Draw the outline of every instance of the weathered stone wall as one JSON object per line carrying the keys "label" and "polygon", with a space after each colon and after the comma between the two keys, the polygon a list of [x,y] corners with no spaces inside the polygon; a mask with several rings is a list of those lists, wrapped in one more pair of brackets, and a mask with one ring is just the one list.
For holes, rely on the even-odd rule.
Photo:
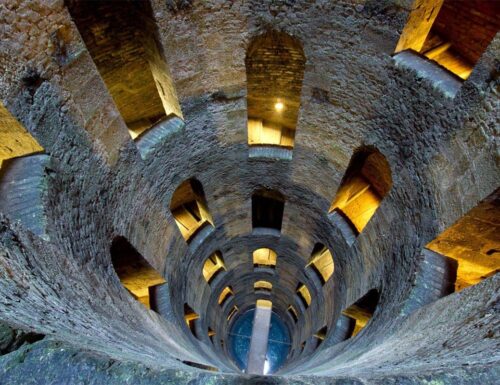
{"label": "weathered stone wall", "polygon": [[[185,128],[165,138],[142,160],[132,142],[121,137],[126,128],[107,92],[84,96],[75,87],[90,78],[104,87],[80,39],[69,40],[83,51],[70,67],[60,67],[33,42],[33,58],[20,48],[13,49],[20,36],[21,18],[10,12],[12,28],[6,37],[8,55],[1,55],[0,67],[5,70],[0,93],[6,105],[59,163],[49,186],[48,202],[50,244],[37,239],[20,227],[2,221],[0,301],[1,319],[104,353],[118,360],[139,360],[153,367],[182,367],[176,359],[199,362],[230,371],[231,367],[220,351],[213,350],[207,336],[202,343],[191,337],[182,318],[184,301],[201,315],[201,331],[213,327],[219,340],[229,331],[224,312],[215,303],[221,289],[229,283],[235,291],[234,302],[243,310],[256,300],[252,284],[266,275],[253,273],[252,250],[269,246],[279,253],[272,293],[273,307],[284,319],[299,280],[308,284],[314,299],[293,330],[294,348],[326,323],[331,332],[342,310],[374,287],[381,292],[380,303],[370,323],[355,337],[339,345],[302,355],[283,369],[282,375],[313,374],[356,377],[375,383],[417,382],[438,379],[446,383],[492,382],[495,346],[485,329],[498,333],[495,317],[490,315],[498,288],[497,276],[410,314],[405,314],[423,247],[495,189],[498,183],[496,131],[498,98],[491,75],[500,43],[497,38],[453,100],[411,70],[396,67],[391,57],[410,7],[404,2],[365,2],[266,3],[261,1],[188,3],[180,8],[167,2],[153,1],[153,11],[185,116]],[[307,61],[292,160],[248,159],[245,54],[249,41],[271,27],[301,40]],[[367,144],[378,148],[390,163],[393,186],[378,210],[351,246],[327,213],[354,151]],[[143,308],[126,293],[112,269],[109,248],[114,235],[122,235],[167,279],[171,303],[163,320]],[[182,237],[168,208],[177,185],[193,176],[202,183],[215,229],[188,244]],[[281,235],[252,232],[251,194],[262,186],[280,191],[286,199]],[[323,287],[313,282],[303,270],[317,241],[327,245],[335,260],[335,274]],[[208,286],[201,273],[202,261],[217,249],[222,252],[228,273],[215,287]],[[35,91],[22,85],[22,73],[11,58],[21,55],[23,66],[41,67],[44,81]],[[74,32],[65,9],[55,3],[45,26],[50,33],[53,22],[66,24]],[[108,109],[97,132],[86,119],[98,105]],[[32,28],[39,42],[48,40],[43,29]],[[111,116],[117,119],[118,131],[107,129]],[[464,338],[472,344],[470,349],[458,345]],[[460,367],[471,360],[475,369]],[[116,162],[105,162],[111,152]],[[293,383],[302,379],[275,379]],[[473,327],[481,322],[486,329]],[[442,349],[447,340],[451,348]]]}

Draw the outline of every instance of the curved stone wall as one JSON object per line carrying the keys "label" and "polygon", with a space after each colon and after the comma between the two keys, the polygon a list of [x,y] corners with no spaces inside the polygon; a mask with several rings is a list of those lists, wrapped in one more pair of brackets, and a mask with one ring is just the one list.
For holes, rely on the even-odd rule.
{"label": "curved stone wall", "polygon": [[[411,8],[409,1],[271,2],[150,2],[161,43],[180,102],[184,125],[158,137],[141,155],[63,3],[13,0],[2,5],[4,54],[0,56],[0,95],[5,106],[25,127],[53,160],[44,203],[47,238],[40,239],[6,212],[0,218],[0,321],[48,336],[26,355],[50,354],[51,365],[63,365],[67,357],[54,358],[53,344],[68,344],[68,351],[79,351],[78,362],[124,361],[124,371],[140,376],[144,365],[174,381],[241,381],[220,342],[228,335],[227,313],[235,303],[241,313],[255,304],[254,282],[262,278],[271,281],[273,309],[285,322],[292,333],[292,357],[270,382],[369,381],[374,384],[438,380],[444,383],[493,383],[497,368],[498,315],[494,312],[499,290],[498,273],[478,284],[430,303],[419,298],[424,246],[498,188],[497,130],[498,98],[494,74],[500,43],[497,35],[454,99],[412,69],[398,65],[391,56]],[[245,55],[252,39],[272,29],[291,36],[302,44],[306,62],[292,160],[248,156]],[[358,237],[350,237],[329,210],[353,155],[366,146],[374,147],[388,160],[393,186]],[[149,311],[132,298],[122,285],[111,264],[110,245],[115,236],[123,236],[168,283],[155,292],[163,306]],[[176,187],[192,177],[200,182],[213,223],[185,241],[169,208]],[[340,314],[371,289],[377,289],[381,297],[369,323],[357,335],[336,345],[331,343]],[[281,232],[252,229],[252,193],[263,188],[280,192],[285,199]],[[336,268],[332,276],[323,286],[305,268],[318,241],[331,250]],[[218,250],[223,255],[226,273],[209,286],[202,274],[204,260]],[[253,268],[252,251],[267,246],[278,253],[273,275]],[[199,339],[192,335],[184,320],[185,302],[201,317],[196,322]],[[307,310],[295,298],[298,282],[306,283],[313,297]],[[6,369],[11,359],[0,357],[0,378],[23,379],[17,368]],[[229,284],[235,295],[222,308],[216,303],[222,289]],[[314,350],[311,336],[326,325],[328,331],[324,342]],[[299,311],[296,324],[286,312],[290,303]],[[105,369],[94,378],[116,375]],[[208,335],[208,327],[217,333],[213,344]],[[202,372],[200,368],[217,368],[220,373]]]}

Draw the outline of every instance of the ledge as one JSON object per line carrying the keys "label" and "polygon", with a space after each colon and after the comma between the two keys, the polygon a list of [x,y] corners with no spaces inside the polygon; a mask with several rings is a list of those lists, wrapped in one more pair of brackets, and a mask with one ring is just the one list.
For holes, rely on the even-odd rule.
{"label": "ledge", "polygon": [[260,273],[264,274],[275,275],[275,269],[274,267],[258,266],[254,266],[254,273]]}
{"label": "ledge", "polygon": [[323,343],[325,347],[333,346],[346,340],[350,338],[354,330],[356,321],[348,316],[341,314],[337,320],[335,327],[332,333],[327,337]]}
{"label": "ledge", "polygon": [[338,212],[334,211],[330,213],[329,212],[328,216],[331,222],[338,228],[345,240],[348,245],[352,246],[357,237],[356,233],[352,229],[350,225]]}
{"label": "ledge", "polygon": [[136,145],[143,160],[147,158],[150,153],[154,150],[157,145],[165,141],[169,137],[175,133],[179,132],[185,127],[184,121],[175,115],[170,115],[168,118],[153,126],[135,139]]}
{"label": "ledge", "polygon": [[279,238],[281,235],[281,231],[273,228],[261,227],[256,227],[252,229],[252,235],[265,236],[271,236]]}
{"label": "ledge", "polygon": [[290,161],[292,160],[293,150],[289,148],[277,146],[268,146],[264,145],[260,146],[254,146],[249,146],[249,158],[253,159],[257,159],[261,158],[266,159],[285,160]]}
{"label": "ledge", "polygon": [[44,204],[45,196],[47,193],[47,178],[46,169],[50,159],[48,155],[44,154],[34,154],[23,157],[10,159],[4,161],[0,172],[0,212],[4,213],[11,221],[19,221],[24,226],[35,234],[46,240],[50,239],[46,232],[47,220]]}
{"label": "ledge", "polygon": [[198,247],[202,245],[207,238],[214,232],[214,226],[207,222],[207,224],[203,226],[200,230],[195,233],[195,235],[190,238],[189,243],[189,250],[190,252],[194,252]]}
{"label": "ledge", "polygon": [[308,278],[309,284],[310,282],[319,293],[323,290],[323,287],[326,283],[326,281],[323,285],[323,281],[320,276],[312,266],[307,266],[304,268],[304,272],[305,276]]}
{"label": "ledge", "polygon": [[457,261],[428,249],[424,248],[421,254],[421,260],[418,267],[413,284],[413,287],[409,296],[405,303],[401,313],[407,315],[424,306],[433,302],[454,292],[454,284],[456,279]]}
{"label": "ledge", "polygon": [[399,53],[394,56],[393,59],[397,67],[405,67],[416,71],[419,77],[429,80],[435,88],[444,93],[447,97],[454,98],[461,86],[463,81],[458,77],[450,72],[446,69],[435,62],[411,50],[407,50]]}

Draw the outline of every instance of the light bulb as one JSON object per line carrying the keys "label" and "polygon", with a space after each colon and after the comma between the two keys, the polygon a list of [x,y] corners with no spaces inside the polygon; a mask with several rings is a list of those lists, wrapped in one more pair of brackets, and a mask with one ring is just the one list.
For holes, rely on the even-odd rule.
{"label": "light bulb", "polygon": [[284,108],[284,104],[282,102],[278,101],[279,102],[276,102],[274,106],[276,111],[279,112],[281,112]]}

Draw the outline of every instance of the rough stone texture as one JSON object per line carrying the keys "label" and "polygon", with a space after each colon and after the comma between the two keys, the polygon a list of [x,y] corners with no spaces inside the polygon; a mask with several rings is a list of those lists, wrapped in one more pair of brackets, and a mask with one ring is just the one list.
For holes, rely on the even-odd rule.
{"label": "rough stone texture", "polygon": [[[89,383],[117,382],[125,376],[131,383],[171,381],[205,383],[216,379],[230,383],[379,384],[493,384],[498,375],[498,275],[408,313],[404,311],[416,285],[423,247],[498,188],[498,92],[495,77],[500,40],[496,37],[453,99],[409,67],[397,66],[391,57],[410,8],[408,0],[287,2],[237,1],[177,2],[151,1],[161,41],[182,106],[186,126],[158,142],[143,160],[127,133],[126,126],[62,2],[10,0],[1,4],[0,96],[4,104],[46,150],[55,164],[44,203],[50,242],[40,239],[6,216],[0,221],[0,319],[15,327],[24,327],[74,345],[69,355],[41,341],[31,351],[19,350],[0,358],[1,382],[27,384],[33,371],[46,375],[46,383],[66,383],[82,374]],[[245,55],[250,40],[272,28],[295,37],[303,46],[306,63],[292,160],[248,157]],[[236,303],[242,312],[258,299],[252,284],[261,278],[271,282],[273,307],[291,329],[293,350],[325,324],[328,328],[327,340],[315,351],[306,350],[289,361],[277,377],[243,378],[227,373],[235,370],[219,343],[213,344],[205,332],[194,338],[182,318],[185,301],[200,315],[199,331],[215,330],[218,342],[228,335],[227,311]],[[391,168],[393,187],[358,238],[348,242],[328,211],[354,151],[363,146],[374,146],[386,157]],[[123,235],[166,280],[164,318],[144,308],[125,291],[113,270],[109,250],[111,239]],[[201,181],[214,228],[188,245],[180,234],[169,208],[173,193],[182,182],[193,177]],[[332,347],[327,342],[343,309],[374,287],[382,294],[370,323],[356,336]],[[251,195],[258,188],[278,189],[286,199],[281,233],[252,230]],[[331,249],[335,264],[335,273],[323,287],[313,281],[304,268],[317,241]],[[204,260],[218,249],[223,256],[228,273],[209,286],[201,275]],[[254,270],[251,251],[267,246],[279,253],[275,272]],[[297,282],[308,283],[313,299],[307,311],[294,301]],[[221,289],[230,284],[236,293],[223,309],[216,302]],[[221,373],[201,373],[181,361],[218,367]],[[296,325],[285,311],[291,302],[300,314]]]}
{"label": "rough stone texture", "polygon": [[20,222],[35,234],[45,239],[49,238],[47,232],[47,216],[45,212],[45,204],[48,187],[48,174],[52,172],[50,164],[50,158],[44,154],[37,154],[13,159],[4,162],[0,171],[0,212],[6,214],[14,221]]}

